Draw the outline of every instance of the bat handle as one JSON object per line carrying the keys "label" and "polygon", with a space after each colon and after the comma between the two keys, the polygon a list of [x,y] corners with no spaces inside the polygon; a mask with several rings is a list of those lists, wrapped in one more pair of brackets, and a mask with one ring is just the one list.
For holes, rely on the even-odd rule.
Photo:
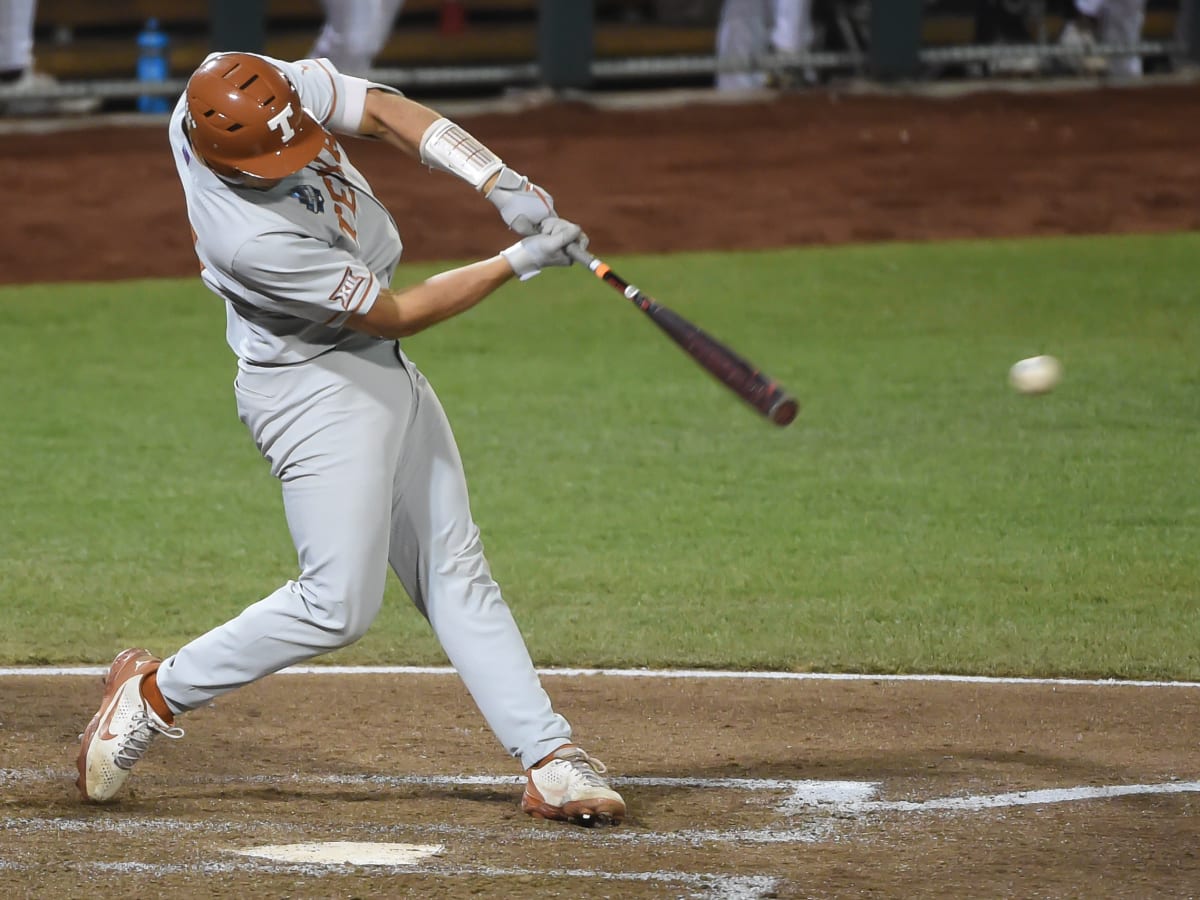
{"label": "bat handle", "polygon": [[575,243],[565,246],[565,251],[571,259],[583,266],[590,269],[595,259],[597,258]]}

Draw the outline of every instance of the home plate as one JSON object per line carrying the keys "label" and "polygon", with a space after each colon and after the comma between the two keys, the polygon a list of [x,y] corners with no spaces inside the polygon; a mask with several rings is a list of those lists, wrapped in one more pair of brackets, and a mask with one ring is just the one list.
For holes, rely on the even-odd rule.
{"label": "home plate", "polygon": [[233,851],[242,855],[282,862],[326,865],[381,866],[410,866],[444,851],[443,845],[372,842],[348,842],[336,841],[263,846]]}

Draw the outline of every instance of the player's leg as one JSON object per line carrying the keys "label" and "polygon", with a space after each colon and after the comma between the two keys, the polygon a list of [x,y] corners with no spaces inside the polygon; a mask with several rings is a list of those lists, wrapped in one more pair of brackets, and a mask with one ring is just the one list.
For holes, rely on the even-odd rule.
{"label": "player's leg", "polygon": [[523,639],[486,561],[478,528],[471,517],[467,488],[459,451],[440,402],[422,374],[410,361],[416,409],[399,469],[393,513],[390,562],[416,606],[428,620],[443,647],[501,744],[527,768],[570,739],[572,733],[566,720],[554,712],[534,668]]}
{"label": "player's leg", "polygon": [[[716,55],[718,63],[734,63],[756,57],[767,51],[769,42],[768,22],[770,15],[768,7],[769,0],[723,0],[716,38]],[[717,72],[716,87],[720,90],[746,90],[760,88],[766,84],[766,74],[758,72]]]}
{"label": "player's leg", "polygon": [[416,408],[397,479],[390,560],[416,607],[426,616],[447,655],[497,738],[530,774],[522,807],[531,814],[590,823],[590,819],[621,821],[625,804],[603,779],[604,765],[570,744],[571,730],[567,721],[553,710],[518,628],[488,567],[478,529],[471,516],[467,487],[459,451],[440,402],[422,374],[409,362]]}
{"label": "player's leg", "polygon": [[183,735],[174,725],[174,716],[291,664],[351,643],[364,633],[381,606],[386,573],[394,471],[409,414],[407,384],[387,344],[368,354],[329,353],[304,366],[244,371],[238,375],[238,410],[283,486],[284,505],[300,565],[299,576],[232,620],[199,637],[162,663],[142,649],[124,652],[111,666],[101,707],[85,731],[79,756],[79,787],[87,799],[106,800],[115,795],[156,734]]}
{"label": "player's leg", "polygon": [[409,413],[399,374],[385,362],[391,348],[384,345],[369,354],[329,353],[304,366],[239,372],[238,408],[282,487],[283,502],[300,567],[299,576],[226,623],[193,641],[163,663],[158,675],[159,688],[175,712],[196,708],[221,694],[290,665],[353,643],[364,634],[380,609],[386,579],[391,487]]}
{"label": "player's leg", "polygon": [[144,649],[126,650],[110,666],[101,706],[84,733],[78,761],[80,790],[88,800],[106,800],[114,796],[157,734],[182,737],[173,717],[289,665],[358,640],[379,611],[388,561],[392,482],[409,410],[390,348],[384,344],[371,354],[328,353],[310,364],[243,371],[238,378],[238,410],[283,488],[283,501],[301,567],[299,576],[235,618],[199,637],[162,663]]}

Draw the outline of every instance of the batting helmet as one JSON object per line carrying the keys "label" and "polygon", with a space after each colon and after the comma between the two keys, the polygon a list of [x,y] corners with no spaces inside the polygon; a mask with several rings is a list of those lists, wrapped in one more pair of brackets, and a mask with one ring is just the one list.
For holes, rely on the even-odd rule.
{"label": "batting helmet", "polygon": [[298,92],[284,72],[262,57],[244,53],[225,53],[208,60],[190,76],[186,89],[188,126],[193,149],[219,174],[244,174],[266,179],[282,178],[301,169],[318,155],[327,136],[325,130],[303,109]]}

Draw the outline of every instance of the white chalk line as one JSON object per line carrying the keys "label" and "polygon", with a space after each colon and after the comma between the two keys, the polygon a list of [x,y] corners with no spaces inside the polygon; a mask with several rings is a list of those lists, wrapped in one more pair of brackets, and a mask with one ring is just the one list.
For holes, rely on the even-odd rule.
{"label": "white chalk line", "polygon": [[[780,786],[804,785],[793,791],[793,815],[808,811],[819,819],[802,830],[773,828],[643,833],[617,830],[601,834],[604,842],[679,846],[712,843],[811,843],[834,839],[838,821],[850,818],[863,822],[874,816],[901,813],[956,813],[1028,806],[1037,806],[1144,795],[1162,795],[1200,792],[1200,781],[1058,788],[913,801],[883,801],[870,799],[879,784],[871,782],[792,782],[774,779],[744,779],[750,790],[773,790]],[[700,890],[690,896],[722,900],[757,900],[774,893],[779,877],[757,874],[734,876],[685,872],[614,872],[599,870],[542,870],[518,868],[460,866],[436,863],[398,866],[371,866],[371,871],[447,876],[577,878],[611,881],[636,881],[683,885]],[[0,817],[0,831],[11,833],[62,832],[164,833],[193,832],[250,834],[300,832],[311,840],[316,830],[308,823],[194,821],[168,818],[131,818]],[[165,865],[131,861],[77,863],[75,867],[109,873],[145,875],[155,877],[181,873],[222,874],[245,872],[281,872],[317,876],[364,869],[358,866],[280,864],[248,859],[236,862],[213,862],[188,865]],[[497,839],[495,833],[485,827],[434,825],[357,826],[364,833],[440,834],[469,837],[473,846]],[[468,784],[485,785],[514,783],[510,777],[401,777],[380,782],[376,776],[336,776],[302,780],[338,783]],[[530,829],[516,839],[559,840],[584,834],[574,829]],[[646,785],[683,782],[701,786],[705,779],[630,779]],[[0,870],[39,869],[0,858]],[[716,779],[723,785],[737,784],[738,779]],[[5,776],[21,776],[16,770],[1,770]],[[301,779],[279,778],[268,780],[284,783]],[[23,774],[46,775],[45,770]],[[341,838],[345,828],[335,828]]]}
{"label": "white chalk line", "polygon": [[[572,828],[543,829],[533,825],[512,835],[512,841],[552,842],[648,845],[664,847],[699,847],[716,844],[766,845],[819,843],[834,838],[834,821],[822,819],[799,827],[785,828],[684,829],[676,831],[641,831],[612,829],[596,832]],[[307,837],[323,833],[343,837],[347,829],[341,826],[315,826],[310,822],[196,820],[156,817],[103,818],[81,819],[67,817],[0,817],[0,831],[16,834],[61,833],[92,833],[126,835],[144,832],[155,834],[301,834]],[[495,830],[482,826],[413,823],[392,825],[355,823],[354,831],[382,837],[462,838],[473,844],[485,845],[499,840]]]}
{"label": "white chalk line", "polygon": [[[774,792],[787,794],[777,811],[785,815],[816,806],[860,803],[874,798],[879,786],[874,782],[797,779],[664,777],[613,777],[608,779],[617,787],[654,787],[678,790],[731,790],[743,792]],[[174,780],[196,785],[263,785],[276,786],[299,785],[340,785],[395,788],[412,787],[518,787],[524,784],[524,775],[469,775],[465,776],[429,775],[342,774],[313,776],[290,775],[192,776]],[[49,769],[0,769],[0,785],[69,781],[74,773]]]}
{"label": "white chalk line", "polygon": [[[985,676],[939,674],[885,674],[666,669],[543,668],[538,673],[546,677],[592,677],[719,680],[833,681],[944,683],[958,684],[1165,688],[1200,688],[1199,681],[1173,681]],[[305,665],[285,668],[276,674],[291,675],[425,675],[448,676],[458,674],[452,667],[416,666],[373,666]],[[55,666],[0,667],[0,677],[47,677],[102,676],[108,671],[106,666],[59,667]]]}
{"label": "white chalk line", "polygon": [[[353,874],[359,878],[367,871],[384,875],[433,875],[447,877],[531,877],[577,879],[589,881],[641,882],[684,885],[697,891],[689,896],[706,900],[757,900],[773,893],[779,882],[777,877],[765,875],[730,875],[673,871],[623,872],[588,869],[536,869],[520,867],[441,865],[436,864],[351,866],[274,863],[247,858],[192,864],[151,863],[138,861],[75,861],[69,864],[70,869],[122,875],[136,875],[157,878],[174,875],[221,875],[250,873],[316,877],[340,874]],[[45,870],[41,864],[26,864],[0,858],[0,871],[36,872]]]}
{"label": "white chalk line", "polygon": [[[877,800],[881,782],[840,780],[613,776],[609,781],[617,786],[785,793],[786,797],[775,810],[786,817],[823,811],[854,815],[894,812],[966,811],[1061,803],[1139,795],[1200,793],[1200,781],[1177,780],[1153,783],[1038,789],[997,794],[939,798],[921,801]],[[195,776],[174,780],[193,785],[266,785],[270,786],[335,785],[396,788],[411,787],[517,787],[524,783],[523,775],[395,775],[369,774],[291,775]],[[75,773],[44,768],[40,769],[0,769],[0,785],[70,781]],[[0,819],[0,827],[9,827],[16,819]],[[98,820],[88,819],[80,822],[85,829]],[[151,823],[168,821],[152,818]]]}
{"label": "white chalk line", "polygon": [[939,812],[965,812],[1038,805],[1046,805],[1132,796],[1192,793],[1200,792],[1200,781],[1161,783],[1045,789],[990,795],[940,798],[923,801],[870,801],[848,804],[840,809],[846,813],[866,815],[877,813],[904,812],[908,813]]}

